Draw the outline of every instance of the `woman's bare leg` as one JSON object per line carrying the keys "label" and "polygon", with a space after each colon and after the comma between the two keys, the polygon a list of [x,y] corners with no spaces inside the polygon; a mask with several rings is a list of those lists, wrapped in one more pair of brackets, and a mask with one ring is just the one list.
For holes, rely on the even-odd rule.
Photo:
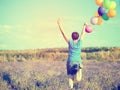
{"label": "woman's bare leg", "polygon": [[82,78],[82,69],[81,69],[76,73],[75,80],[76,82],[80,82]]}
{"label": "woman's bare leg", "polygon": [[69,77],[68,80],[69,78],[69,85],[72,90],[74,82],[73,78]]}

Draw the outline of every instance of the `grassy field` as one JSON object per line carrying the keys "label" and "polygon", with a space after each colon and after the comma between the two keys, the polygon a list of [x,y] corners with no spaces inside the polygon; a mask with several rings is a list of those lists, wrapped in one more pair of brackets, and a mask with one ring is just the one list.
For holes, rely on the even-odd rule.
{"label": "grassy field", "polygon": [[[0,90],[69,90],[67,77],[66,72],[66,61],[45,61],[36,60],[32,61],[14,62],[1,62],[0,65]],[[88,60],[84,60],[83,63],[84,66],[83,71],[83,76],[82,80],[79,84],[79,90],[120,90],[120,61],[100,61]],[[73,90],[75,90],[74,88]]]}
{"label": "grassy field", "polygon": [[[35,60],[39,60],[41,59],[42,61],[47,60],[61,61],[62,59],[62,61],[66,60],[68,56],[68,52],[67,48],[53,48],[49,49],[42,49],[26,50],[0,50],[0,62],[4,62],[6,61],[10,62],[19,61],[24,61]],[[91,47],[87,48],[83,48],[82,51],[81,56],[83,60],[96,60],[100,61],[107,60],[120,60],[120,48],[116,47],[109,47],[111,48],[105,47],[100,47],[102,48],[94,47],[89,48]]]}

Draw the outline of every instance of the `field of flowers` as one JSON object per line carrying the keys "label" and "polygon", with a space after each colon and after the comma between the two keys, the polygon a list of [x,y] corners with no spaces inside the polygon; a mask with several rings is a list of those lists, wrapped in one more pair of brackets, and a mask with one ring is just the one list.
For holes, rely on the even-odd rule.
{"label": "field of flowers", "polygon": [[[0,90],[70,90],[68,86],[68,82],[66,72],[66,61],[46,61],[34,60],[36,61],[32,61],[14,62],[1,62],[0,65]],[[79,84],[79,89],[77,90],[120,90],[120,61],[98,61],[90,60],[86,60],[82,62],[84,66],[83,71],[83,76],[82,80]],[[74,88],[73,90],[75,90]]]}

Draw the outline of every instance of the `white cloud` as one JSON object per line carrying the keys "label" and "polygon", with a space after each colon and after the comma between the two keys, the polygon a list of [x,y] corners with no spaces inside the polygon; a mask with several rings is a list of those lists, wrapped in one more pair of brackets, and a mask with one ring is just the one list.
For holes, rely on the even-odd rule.
{"label": "white cloud", "polygon": [[0,30],[4,30],[8,31],[14,28],[10,25],[0,25]]}
{"label": "white cloud", "polygon": [[66,20],[69,22],[72,21],[70,22],[75,22],[79,21],[80,22],[89,21],[90,19],[90,17],[86,16],[66,16],[62,18]]}
{"label": "white cloud", "polygon": [[110,24],[119,25],[120,23],[120,19],[114,21],[112,20],[110,20],[106,22],[106,24]]}
{"label": "white cloud", "polygon": [[8,47],[7,46],[6,44],[0,44],[0,49],[4,49]]}

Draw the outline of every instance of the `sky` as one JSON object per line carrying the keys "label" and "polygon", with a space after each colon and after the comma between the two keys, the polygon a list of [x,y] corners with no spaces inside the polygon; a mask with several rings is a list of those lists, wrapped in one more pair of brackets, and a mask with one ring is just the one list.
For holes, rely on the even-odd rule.
{"label": "sky", "polygon": [[74,31],[81,33],[81,32],[84,22],[86,22],[94,28],[93,32],[91,33],[86,33],[84,38],[83,41],[83,47],[120,47],[120,0],[112,0],[110,1],[114,1],[118,4],[116,8],[117,14],[114,18],[110,18],[109,20],[103,20],[102,24],[100,25],[91,25],[90,20],[94,16],[97,11],[99,7],[99,6],[96,5],[95,0],[0,0],[0,50],[16,50],[31,49],[52,48],[57,48],[66,47],[68,46],[64,39],[63,38],[60,32],[56,20],[57,22],[57,20],[59,16],[62,20],[63,27],[66,35],[70,38],[71,38],[71,33]]}

